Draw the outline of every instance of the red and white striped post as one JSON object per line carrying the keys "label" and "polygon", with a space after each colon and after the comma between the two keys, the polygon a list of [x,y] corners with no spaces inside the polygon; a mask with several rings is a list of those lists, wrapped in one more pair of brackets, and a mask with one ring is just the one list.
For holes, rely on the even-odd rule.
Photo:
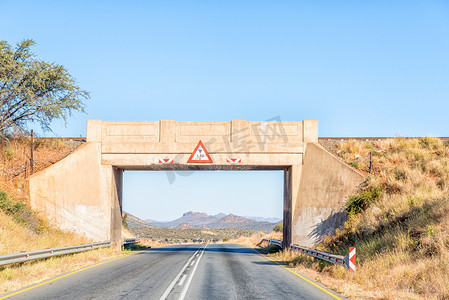
{"label": "red and white striped post", "polygon": [[356,272],[356,248],[354,247],[350,247],[349,250],[349,261],[348,266],[349,272],[354,273]]}

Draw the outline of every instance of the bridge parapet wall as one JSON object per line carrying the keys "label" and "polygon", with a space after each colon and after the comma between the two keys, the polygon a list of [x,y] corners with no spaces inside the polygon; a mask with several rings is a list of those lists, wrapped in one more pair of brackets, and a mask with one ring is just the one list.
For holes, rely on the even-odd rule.
{"label": "bridge parapet wall", "polygon": [[98,142],[102,144],[102,153],[186,153],[193,150],[191,146],[195,147],[199,140],[203,141],[210,153],[303,153],[305,143],[318,141],[318,125],[316,120],[294,121],[278,121],[256,122],[237,120],[226,122],[179,122],[170,120],[134,122],[89,120],[87,128],[87,142]]}

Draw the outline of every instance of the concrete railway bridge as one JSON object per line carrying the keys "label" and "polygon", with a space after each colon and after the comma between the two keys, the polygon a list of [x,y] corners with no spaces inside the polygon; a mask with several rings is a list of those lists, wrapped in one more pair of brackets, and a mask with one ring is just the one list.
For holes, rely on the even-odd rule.
{"label": "concrete railway bridge", "polygon": [[279,121],[255,122],[236,120],[228,122],[179,122],[170,120],[154,121],[113,121],[87,120],[87,141],[74,152],[59,162],[31,176],[29,181],[30,201],[33,208],[42,211],[62,229],[74,230],[96,241],[110,240],[117,249],[121,244],[122,177],[125,170],[284,170],[284,187],[283,200],[284,246],[292,243],[309,246],[319,241],[321,237],[343,224],[347,217],[343,209],[348,196],[355,191],[365,178],[318,145],[318,122],[314,120],[283,122]]}

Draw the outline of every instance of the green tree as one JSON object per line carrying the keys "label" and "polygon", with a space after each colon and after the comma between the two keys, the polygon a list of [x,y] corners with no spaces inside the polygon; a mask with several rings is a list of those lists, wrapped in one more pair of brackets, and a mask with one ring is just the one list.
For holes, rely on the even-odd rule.
{"label": "green tree", "polygon": [[14,49],[5,41],[0,41],[0,135],[3,135],[15,129],[26,130],[28,123],[39,123],[43,130],[50,130],[50,123],[57,118],[65,120],[75,111],[85,112],[85,105],[83,100],[89,98],[89,93],[79,88],[73,78],[64,66],[47,62],[37,59],[31,48],[36,43],[29,39],[18,43]]}

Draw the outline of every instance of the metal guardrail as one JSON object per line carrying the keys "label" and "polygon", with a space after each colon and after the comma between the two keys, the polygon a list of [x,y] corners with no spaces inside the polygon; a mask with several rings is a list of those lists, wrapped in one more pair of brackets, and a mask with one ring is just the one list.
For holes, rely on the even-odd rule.
{"label": "metal guardrail", "polygon": [[298,245],[291,244],[290,249],[296,251],[298,251],[304,254],[318,258],[329,262],[341,265],[347,267],[347,260],[344,256],[335,255],[320,251],[306,248]]}
{"label": "metal guardrail", "polygon": [[[303,247],[298,245],[291,244],[289,248],[290,250],[297,251],[310,256],[333,263],[341,265],[347,268],[352,272],[355,272],[355,247],[350,249],[354,249],[353,256],[353,262],[351,265],[350,261],[349,256],[344,257],[344,256],[335,255],[320,251]],[[282,241],[278,240],[268,239],[263,239],[261,240],[278,246],[282,248]]]}
{"label": "metal guardrail", "polygon": [[262,241],[265,241],[271,244],[277,245],[278,246],[282,248],[282,241],[278,240],[270,239],[264,239],[266,238],[262,239]]}
{"label": "metal guardrail", "polygon": [[[111,241],[103,241],[105,242],[100,242],[88,244],[72,246],[56,248],[25,252],[23,252],[12,254],[0,256],[0,266],[16,263],[24,262],[32,260],[39,259],[48,258],[54,256],[69,254],[87,251],[104,247],[111,247]],[[132,239],[123,239],[122,242],[123,245],[138,243],[140,242],[140,238],[134,238]]]}
{"label": "metal guardrail", "polygon": [[123,239],[123,240],[122,244],[125,245],[131,244],[138,243],[141,241],[140,238],[131,238],[129,239]]}
{"label": "metal guardrail", "polygon": [[26,252],[21,252],[19,253],[0,256],[0,266],[15,263],[23,262],[31,260],[40,259],[61,255],[81,252],[95,249],[103,247],[107,247],[111,246],[111,241],[104,241],[106,242],[101,242],[89,244],[72,246],[58,248],[48,249]]}

